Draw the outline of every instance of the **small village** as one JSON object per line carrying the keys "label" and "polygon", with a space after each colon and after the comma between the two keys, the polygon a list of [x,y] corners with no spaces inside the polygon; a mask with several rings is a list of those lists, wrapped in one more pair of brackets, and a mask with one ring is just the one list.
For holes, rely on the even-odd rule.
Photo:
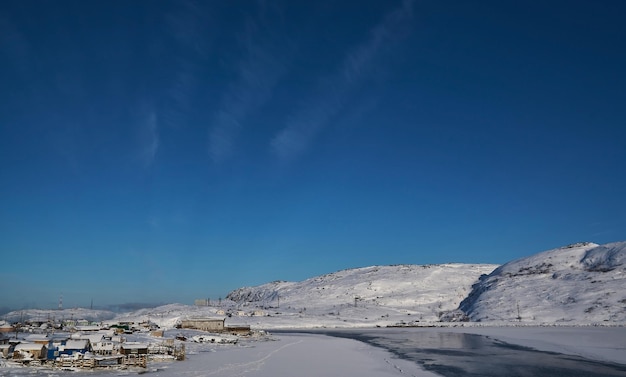
{"label": "small village", "polygon": [[150,321],[138,322],[94,322],[86,320],[67,320],[57,321],[52,319],[34,320],[12,323],[0,320],[0,362],[67,370],[103,368],[119,369],[136,368],[146,368],[150,361],[185,361],[185,342],[228,344],[234,344],[242,337],[246,337],[252,334],[249,326],[225,326],[225,318],[189,318],[178,321],[174,330],[194,330],[193,335],[171,332],[169,337],[164,336],[166,332],[156,324]]}

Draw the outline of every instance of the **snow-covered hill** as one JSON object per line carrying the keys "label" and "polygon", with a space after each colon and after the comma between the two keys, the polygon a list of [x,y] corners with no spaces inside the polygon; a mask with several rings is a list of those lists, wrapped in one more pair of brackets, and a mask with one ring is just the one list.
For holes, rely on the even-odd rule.
{"label": "snow-covered hill", "polygon": [[344,270],[312,278],[299,282],[274,282],[255,287],[240,288],[228,294],[227,298],[243,308],[259,308],[285,318],[292,316],[293,327],[300,323],[304,328],[315,317],[315,322],[330,326],[363,325],[405,323],[420,321],[437,321],[441,312],[454,309],[469,292],[472,285],[483,274],[491,272],[498,265],[480,264],[444,264],[440,265],[410,265],[376,266]]}
{"label": "snow-covered hill", "polygon": [[624,323],[626,319],[626,241],[601,245],[590,243],[579,243],[543,252],[532,256],[507,263],[496,269],[490,274],[481,278],[469,295],[460,305],[459,309],[473,321],[513,321],[547,323]]}
{"label": "snow-covered hill", "polygon": [[86,309],[50,310],[27,310],[9,313],[3,317],[11,322],[24,319],[64,318],[140,322],[148,320],[166,328],[171,328],[182,319],[193,317],[227,317],[226,325],[246,324],[259,329],[330,327],[364,327],[404,324],[430,324],[441,321],[464,319],[492,324],[587,324],[591,323],[626,324],[626,241],[604,245],[581,243],[547,251],[501,265],[475,264],[410,265],[376,266],[343,270],[297,282],[276,281],[255,287],[246,287],[235,290],[215,306],[196,306],[172,304],[120,314]]}
{"label": "snow-covered hill", "polygon": [[47,321],[56,320],[60,321],[73,319],[76,320],[81,319],[91,321],[100,321],[112,319],[116,316],[116,313],[110,311],[81,308],[69,308],[65,309],[29,309],[14,311],[5,314],[1,317],[10,322],[37,321]]}

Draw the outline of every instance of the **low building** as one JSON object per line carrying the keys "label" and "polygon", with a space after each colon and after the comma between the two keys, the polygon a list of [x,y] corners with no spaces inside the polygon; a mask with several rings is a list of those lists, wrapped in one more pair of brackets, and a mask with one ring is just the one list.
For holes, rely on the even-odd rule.
{"label": "low building", "polygon": [[226,332],[233,335],[250,335],[251,333],[251,329],[249,325],[237,325],[233,326],[228,326],[225,328],[225,332]]}
{"label": "low building", "polygon": [[72,355],[76,353],[80,353],[83,354],[90,351],[90,345],[88,339],[68,339],[65,343],[58,347],[59,355]]}
{"label": "low building", "polygon": [[112,355],[115,353],[116,349],[116,343],[112,341],[103,339],[103,340],[92,343],[91,344],[92,348],[92,352],[97,355],[103,356],[107,356]]}
{"label": "low building", "polygon": [[35,343],[39,344],[46,345],[48,344],[50,340],[46,335],[42,334],[31,334],[27,336],[26,335],[25,340],[30,343]]}
{"label": "low building", "polygon": [[182,320],[180,326],[182,328],[194,329],[206,331],[211,332],[222,332],[225,328],[224,324],[226,320],[223,318],[192,318],[190,319]]}
{"label": "low building", "polygon": [[125,355],[144,355],[148,354],[148,345],[140,343],[123,343],[120,347],[120,354]]}
{"label": "low building", "polygon": [[97,332],[101,330],[101,326],[97,325],[76,325],[75,328],[77,331],[84,332]]}
{"label": "low building", "polygon": [[120,353],[123,357],[122,362],[125,365],[139,366],[144,368],[147,366],[148,354],[148,345],[139,343],[123,343],[120,347]]}
{"label": "low building", "polygon": [[5,321],[0,321],[0,333],[5,333],[12,332],[14,331],[14,327],[12,325]]}
{"label": "low building", "polygon": [[33,359],[38,360],[45,359],[47,353],[47,349],[45,345],[40,344],[36,343],[20,343],[15,346],[13,353],[13,359],[19,360],[22,359]]}
{"label": "low building", "polygon": [[89,343],[93,345],[95,343],[102,341],[104,337],[104,334],[100,333],[82,333],[80,334],[72,334],[71,338],[73,339],[84,340],[89,340]]}
{"label": "low building", "polygon": [[69,334],[64,334],[52,334],[49,338],[49,342],[47,346],[47,360],[54,360],[60,356],[59,347],[61,347],[69,340],[70,336]]}

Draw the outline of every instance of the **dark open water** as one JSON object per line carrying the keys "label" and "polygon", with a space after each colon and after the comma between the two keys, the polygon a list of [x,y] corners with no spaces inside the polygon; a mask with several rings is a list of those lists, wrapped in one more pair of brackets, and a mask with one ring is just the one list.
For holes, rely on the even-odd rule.
{"label": "dark open water", "polygon": [[580,357],[551,352],[546,352],[502,342],[486,336],[471,334],[446,332],[444,328],[440,332],[424,331],[409,329],[402,331],[397,329],[389,330],[380,329],[376,330],[341,330],[315,331],[315,333],[358,340],[374,346],[386,349],[400,358],[414,361],[427,370],[448,377],[475,376],[512,376],[544,377],[561,376],[584,376],[593,377],[626,376],[626,365],[591,360]]}

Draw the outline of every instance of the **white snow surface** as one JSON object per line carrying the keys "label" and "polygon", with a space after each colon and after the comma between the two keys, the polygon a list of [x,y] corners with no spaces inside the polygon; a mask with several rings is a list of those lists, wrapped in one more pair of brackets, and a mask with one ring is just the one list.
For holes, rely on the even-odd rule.
{"label": "white snow surface", "polygon": [[[42,367],[25,367],[0,359],[0,377],[43,375],[52,376],[105,377],[146,373],[162,377],[175,377],[236,376],[245,377],[310,376],[374,377],[411,376],[432,377],[436,374],[425,371],[415,362],[401,359],[384,350],[353,340],[313,334],[281,334],[273,336],[273,340],[247,340],[238,345],[221,345],[186,342],[187,360],[175,362],[150,362],[147,369],[70,371],[52,370]],[[456,332],[480,334],[509,343],[533,348],[538,350],[576,355],[596,360],[626,364],[626,349],[623,340],[626,335],[626,328],[596,327],[449,327],[444,329],[430,328],[410,328],[402,331],[421,332]],[[143,335],[143,342],[155,341],[147,335]]]}
{"label": "white snow surface", "polygon": [[245,321],[249,324],[263,328],[324,326],[335,327],[370,326],[376,325],[383,326],[394,324],[438,321],[441,313],[456,308],[480,276],[494,270],[498,265],[486,264],[442,264],[438,265],[409,265],[375,266],[344,270],[312,278],[299,282],[274,282],[254,287],[239,288],[226,297],[244,311],[263,311],[266,318],[250,317]]}
{"label": "white snow surface", "polygon": [[238,346],[225,346],[213,348],[215,352],[192,354],[186,361],[168,365],[169,368],[159,372],[160,376],[203,376],[227,377],[236,376],[259,377],[294,376],[339,376],[348,377],[352,376],[367,377],[420,376],[427,377],[436,375],[423,370],[414,362],[398,359],[388,352],[351,339],[342,339],[313,334],[282,334],[273,341],[264,341]]}
{"label": "white snow surface", "polygon": [[460,308],[472,321],[488,322],[493,321],[516,322],[543,324],[614,324],[623,325],[626,321],[626,241],[601,245],[590,243],[580,243],[550,250],[504,264],[487,276],[482,277],[465,300],[461,303]]}

